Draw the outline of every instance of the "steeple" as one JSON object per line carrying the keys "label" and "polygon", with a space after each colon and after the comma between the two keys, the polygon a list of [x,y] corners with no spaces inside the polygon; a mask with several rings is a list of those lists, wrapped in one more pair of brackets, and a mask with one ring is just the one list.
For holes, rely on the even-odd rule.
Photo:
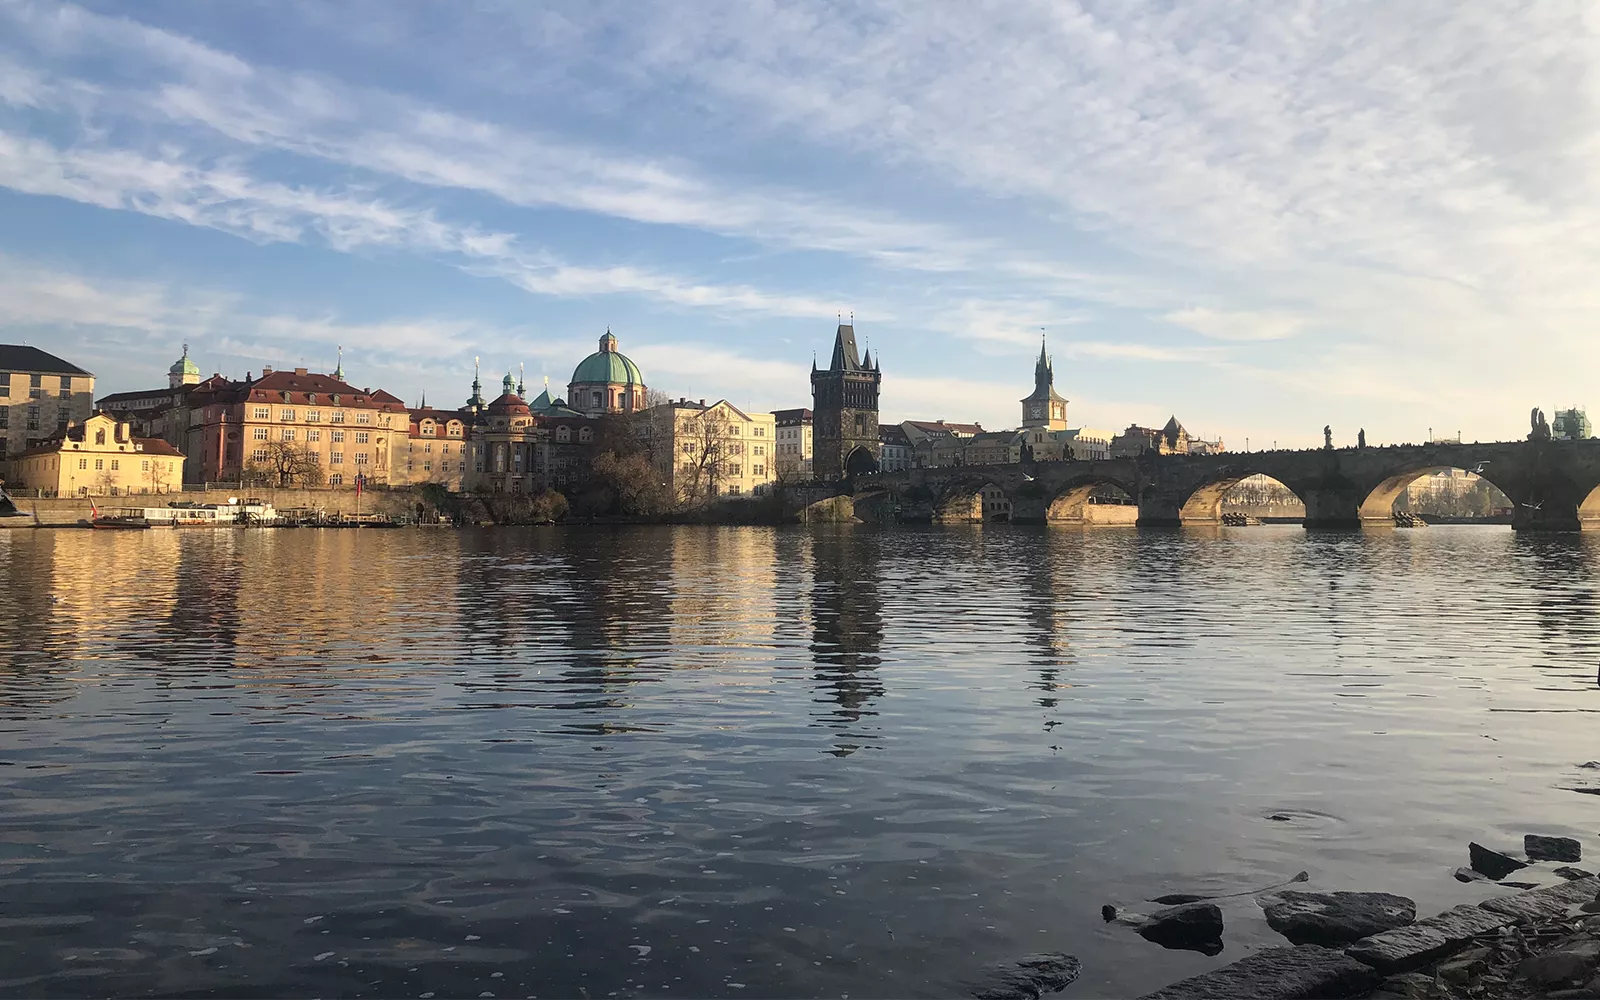
{"label": "steeple", "polygon": [[518,377],[516,389],[516,394],[520,397],[525,397],[525,384],[524,386],[525,366],[523,363],[519,363]]}
{"label": "steeple", "polygon": [[1053,386],[1053,364],[1047,354],[1044,338],[1041,336],[1041,350],[1035,371],[1035,387],[1036,391]]}
{"label": "steeple", "polygon": [[475,356],[474,361],[474,378],[472,384],[472,393],[467,403],[467,408],[477,411],[481,411],[485,404],[482,394],[480,375],[480,358]]}
{"label": "steeple", "polygon": [[1035,366],[1035,384],[1033,392],[1023,400],[1023,416],[1022,427],[1027,428],[1040,428],[1053,431],[1066,429],[1066,406],[1068,401],[1057,393],[1054,387],[1053,363],[1048,353],[1043,337],[1041,337],[1041,350]]}
{"label": "steeple", "polygon": [[427,409],[426,399],[426,395],[425,390],[423,390],[420,398],[419,409]]}
{"label": "steeple", "polygon": [[837,329],[835,342],[829,368],[830,371],[859,371],[863,368],[858,352],[853,325],[840,323]]}
{"label": "steeple", "polygon": [[342,344],[337,349],[337,360],[336,367],[333,373],[333,378],[340,381],[344,381],[345,375],[342,365]]}

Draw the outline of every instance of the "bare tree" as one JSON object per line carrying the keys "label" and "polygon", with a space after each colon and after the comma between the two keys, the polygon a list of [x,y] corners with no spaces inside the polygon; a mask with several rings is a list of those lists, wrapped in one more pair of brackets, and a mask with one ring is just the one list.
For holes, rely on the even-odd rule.
{"label": "bare tree", "polygon": [[309,450],[290,442],[278,442],[267,446],[265,460],[251,462],[244,470],[243,477],[246,482],[283,487],[298,486],[313,487],[322,485],[325,481],[325,473],[316,455]]}
{"label": "bare tree", "polygon": [[727,477],[730,463],[731,423],[726,412],[714,409],[694,410],[679,420],[676,434],[679,493],[685,502],[699,502],[718,494],[720,485]]}
{"label": "bare tree", "polygon": [[162,493],[167,492],[170,485],[168,463],[153,458],[148,460],[148,471],[145,477],[151,493]]}

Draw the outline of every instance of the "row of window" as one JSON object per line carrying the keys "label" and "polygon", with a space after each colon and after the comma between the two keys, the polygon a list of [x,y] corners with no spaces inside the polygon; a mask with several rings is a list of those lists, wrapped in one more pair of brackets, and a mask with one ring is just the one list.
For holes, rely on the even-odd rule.
{"label": "row of window", "polygon": [[[9,395],[13,372],[0,372],[0,396]],[[42,389],[44,384],[44,376],[39,374],[30,374],[29,379],[29,389]],[[59,376],[59,389],[64,393],[70,392],[72,388],[72,376]]]}
{"label": "row of window", "polygon": [[[440,454],[451,454],[449,442],[440,442]],[[423,454],[432,454],[433,448],[433,442],[424,442]],[[463,455],[467,452],[465,444],[461,446]]]}
{"label": "row of window", "polygon": [[[252,453],[252,460],[257,463],[265,463],[268,459],[269,453],[267,449],[255,449]],[[345,463],[345,453],[337,451],[329,453],[329,465],[341,465]],[[369,464],[369,452],[354,453],[354,464],[363,466]],[[306,459],[313,464],[320,464],[321,456],[314,452],[307,452]]]}
{"label": "row of window", "polygon": [[[253,420],[271,420],[271,408],[267,406],[254,406],[253,411]],[[304,412],[304,423],[322,423],[322,412],[315,409],[309,409]],[[297,410],[290,408],[280,409],[279,420],[291,423],[296,420]],[[342,410],[329,411],[328,423],[346,423],[346,412]],[[370,411],[356,411],[354,422],[358,424],[372,424]]]}
{"label": "row of window", "polygon": [[[280,433],[280,441],[293,442],[297,440],[297,430],[293,428],[281,428]],[[269,429],[264,427],[253,428],[253,440],[263,441],[269,439]],[[370,432],[357,430],[354,434],[354,442],[358,444],[370,444]],[[322,432],[318,429],[307,429],[305,438],[306,442],[320,442]],[[343,443],[346,439],[344,430],[333,430],[329,432],[332,443]]]}

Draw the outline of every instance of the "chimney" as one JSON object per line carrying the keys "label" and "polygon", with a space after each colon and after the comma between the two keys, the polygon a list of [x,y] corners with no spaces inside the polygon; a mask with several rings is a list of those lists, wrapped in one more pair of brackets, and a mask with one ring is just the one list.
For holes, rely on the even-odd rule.
{"label": "chimney", "polygon": [[706,400],[703,398],[699,400],[699,404],[702,408],[706,406]]}
{"label": "chimney", "polygon": [[269,366],[263,366],[263,377],[269,376],[273,373],[274,369]]}
{"label": "chimney", "polygon": [[299,367],[294,369],[295,374],[301,376],[308,375],[308,368]]}

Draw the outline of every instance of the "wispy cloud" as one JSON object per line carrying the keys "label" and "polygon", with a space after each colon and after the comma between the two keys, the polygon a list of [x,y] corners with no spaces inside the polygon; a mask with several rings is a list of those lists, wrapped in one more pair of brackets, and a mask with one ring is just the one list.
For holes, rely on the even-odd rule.
{"label": "wispy cloud", "polygon": [[1305,324],[1303,317],[1285,313],[1218,310],[1204,307],[1191,307],[1167,313],[1164,317],[1168,322],[1192,330],[1212,339],[1226,341],[1266,341],[1286,339],[1298,333]]}

